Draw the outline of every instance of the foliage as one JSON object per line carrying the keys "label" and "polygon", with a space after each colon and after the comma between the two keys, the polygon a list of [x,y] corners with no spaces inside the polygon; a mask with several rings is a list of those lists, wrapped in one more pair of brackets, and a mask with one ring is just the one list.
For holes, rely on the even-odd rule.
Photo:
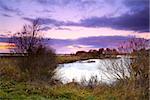
{"label": "foliage", "polygon": [[9,79],[20,80],[21,78],[21,72],[20,70],[17,66],[16,67],[14,62],[16,61],[13,62],[11,59],[7,58],[0,58],[0,77],[3,78]]}
{"label": "foliage", "polygon": [[108,49],[110,48],[103,49],[105,48],[101,48],[98,50],[89,50],[88,52],[84,51],[77,51],[75,55],[78,56],[82,57],[83,58],[111,58],[116,57],[117,54],[119,54],[117,50],[115,49]]}
{"label": "foliage", "polygon": [[40,80],[47,81],[49,80],[54,76],[56,67],[57,67],[56,58],[56,57],[55,53],[51,50],[45,48],[45,47],[42,47],[38,48],[38,49],[35,54],[31,54],[27,56],[20,58],[18,62],[17,60],[16,66],[20,66],[19,67],[23,73],[24,72],[26,74],[28,79],[33,80]]}
{"label": "foliage", "polygon": [[10,40],[10,42],[14,43],[16,47],[15,49],[14,47],[12,51],[16,54],[18,54],[19,53],[21,57],[16,61],[16,66],[19,67],[22,72],[24,76],[24,80],[32,80],[30,81],[36,80],[47,81],[51,80],[55,73],[55,70],[57,66],[56,60],[56,56],[53,49],[47,47],[45,43],[44,45],[44,40],[41,36],[40,29],[39,19],[37,19],[33,21],[31,25],[25,25],[23,28],[22,32],[20,32],[14,35]]}
{"label": "foliage", "polygon": [[[138,89],[134,90],[134,91],[122,85],[115,85],[113,86],[105,84],[100,84],[92,89],[89,88],[72,85],[64,84],[66,85],[56,86],[49,86],[48,84],[44,83],[40,83],[22,82],[18,82],[11,80],[0,80],[0,97],[3,99],[13,99],[18,100],[23,99],[28,100],[32,99],[39,100],[43,99],[44,100],[141,100],[141,95],[140,90]],[[147,99],[146,99],[142,98],[142,100],[149,100]]]}
{"label": "foliage", "polygon": [[[3,65],[3,68],[1,67],[3,69],[5,66],[5,69],[9,69],[10,66],[12,71],[11,75],[5,74],[5,76],[3,79],[1,76],[0,81],[0,96],[2,99],[6,98],[18,100],[22,99],[29,100],[42,100],[40,99],[47,100],[142,100],[149,100],[146,98],[144,99],[140,88],[133,87],[134,85],[134,81],[132,80],[128,80],[128,84],[122,84],[122,81],[116,81],[116,83],[114,84],[109,84],[111,85],[101,83],[97,83],[97,85],[96,86],[94,82],[94,87],[90,88],[86,86],[84,86],[69,84],[57,85],[57,84],[54,86],[50,85],[46,82],[42,82],[36,81],[32,82],[30,81],[26,82],[14,80],[18,78],[17,77],[13,78],[13,73],[16,77],[15,72],[17,72],[20,76],[21,74],[18,68],[14,66],[11,60],[14,60],[14,58],[10,60],[10,58],[4,59],[4,57],[1,61],[1,65]],[[6,71],[6,72],[8,71],[4,70],[3,73]],[[8,77],[10,78],[6,78],[6,76]],[[96,78],[92,79],[93,80]]]}
{"label": "foliage", "polygon": [[93,95],[89,92],[89,91],[75,87],[65,85],[63,86],[52,87],[46,84],[30,83],[21,82],[19,83],[15,81],[13,81],[1,80],[0,86],[1,90],[0,92],[0,96],[3,100],[5,98],[12,99],[18,99],[16,100],[24,99],[29,100],[27,99],[32,99],[34,98],[36,100],[38,99],[41,100],[41,98],[47,100],[78,100],[88,100],[85,98],[88,98]]}

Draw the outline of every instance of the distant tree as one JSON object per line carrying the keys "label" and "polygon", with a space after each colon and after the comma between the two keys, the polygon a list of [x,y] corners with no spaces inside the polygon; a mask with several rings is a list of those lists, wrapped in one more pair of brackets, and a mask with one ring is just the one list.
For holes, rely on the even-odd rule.
{"label": "distant tree", "polygon": [[89,56],[94,58],[99,56],[98,52],[99,51],[95,50],[92,49],[88,51],[88,54]]}
{"label": "distant tree", "polygon": [[105,53],[106,54],[111,54],[112,50],[110,48],[106,48]]}
{"label": "distant tree", "polygon": [[23,55],[22,57],[17,60],[17,64],[24,74],[27,79],[34,80],[50,80],[54,76],[55,70],[57,66],[56,61],[56,57],[54,52],[53,49],[46,47],[46,46],[43,41],[44,41],[44,39],[41,34],[40,29],[39,19],[37,19],[33,21],[31,25],[25,25],[23,28],[22,32],[20,32],[16,34],[12,37],[11,36],[10,42],[14,43],[16,47],[12,51],[15,53],[19,53]]}
{"label": "distant tree", "polygon": [[82,56],[82,57],[86,55],[88,53],[85,51],[77,51],[76,54],[78,56]]}
{"label": "distant tree", "polygon": [[112,49],[112,53],[113,55],[117,55],[118,53],[119,52],[115,49]]}
{"label": "distant tree", "polygon": [[104,50],[104,48],[100,48],[98,51],[99,54],[103,54]]}

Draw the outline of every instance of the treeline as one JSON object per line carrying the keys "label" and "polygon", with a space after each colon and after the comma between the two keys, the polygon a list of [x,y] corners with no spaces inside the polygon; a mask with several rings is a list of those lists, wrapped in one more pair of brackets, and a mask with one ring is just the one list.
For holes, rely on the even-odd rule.
{"label": "treeline", "polygon": [[74,54],[77,56],[85,57],[98,58],[109,58],[112,57],[110,58],[115,57],[120,53],[116,50],[118,49],[112,49],[108,48],[104,49],[105,48],[101,48],[98,50],[89,50],[88,52],[84,51],[78,51]]}

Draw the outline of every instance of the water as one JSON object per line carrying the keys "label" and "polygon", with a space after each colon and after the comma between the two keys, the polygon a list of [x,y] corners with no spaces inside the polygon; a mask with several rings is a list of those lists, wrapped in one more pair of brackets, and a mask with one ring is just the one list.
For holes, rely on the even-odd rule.
{"label": "water", "polygon": [[[118,59],[93,59],[81,61],[79,61],[71,63],[64,64],[60,64],[58,68],[57,75],[60,76],[63,82],[64,83],[71,82],[73,78],[74,79],[79,82],[80,82],[82,78],[85,78],[86,80],[90,79],[91,76],[97,76],[98,80],[102,82],[109,83],[115,81],[117,77],[115,75],[116,71],[114,74],[114,69],[112,69],[111,70],[112,66],[116,66],[117,67],[116,68],[121,69],[119,68],[123,69],[127,76],[129,76],[129,75],[126,65],[128,65],[126,64],[130,62],[129,61],[128,57],[127,59],[124,57],[122,57]],[[117,74],[121,75],[120,76],[122,75],[118,70]],[[113,67],[114,68],[115,68],[115,67]]]}

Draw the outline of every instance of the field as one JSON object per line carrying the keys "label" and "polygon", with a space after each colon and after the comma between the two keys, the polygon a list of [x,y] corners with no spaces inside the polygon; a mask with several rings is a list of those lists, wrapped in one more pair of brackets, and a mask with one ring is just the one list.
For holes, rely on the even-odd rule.
{"label": "field", "polygon": [[[0,58],[0,99],[5,100],[148,100],[148,90],[145,88],[148,83],[143,83],[141,84],[145,86],[137,85],[137,87],[135,82],[137,80],[133,77],[132,77],[128,79],[123,79],[119,80],[112,84],[97,83],[97,82],[92,79],[87,81],[88,86],[87,84],[86,86],[76,82],[71,82],[66,84],[58,83],[52,84],[48,82],[40,80],[35,81],[29,80],[25,80],[26,74],[21,71],[19,67],[14,64],[18,61],[17,60],[16,58],[12,58],[6,57],[8,58]],[[81,58],[77,56],[57,56],[57,61],[60,63],[75,62],[73,61],[81,60]],[[140,57],[141,61],[145,61],[140,63],[144,65],[145,66],[147,66],[148,59],[143,57]],[[145,71],[143,75],[147,75],[149,70],[145,69],[142,71]],[[142,80],[142,82],[147,82],[145,77],[145,81]]]}
{"label": "field", "polygon": [[57,62],[60,64],[67,63],[71,63],[76,61],[81,60],[81,57],[77,56],[73,55],[75,56],[71,55],[73,56],[69,55],[66,56],[64,55],[60,56],[57,56]]}
{"label": "field", "polygon": [[94,56],[88,55],[84,56],[74,55],[60,55],[62,56],[58,55],[57,56],[57,60],[58,64],[68,63],[72,63],[73,62],[82,60],[95,59],[100,59],[111,58],[114,59],[112,58],[117,58],[116,55],[112,56],[108,55]]}
{"label": "field", "polygon": [[106,85],[100,86],[98,86],[93,89],[91,89],[87,87],[83,87],[73,84],[68,84],[57,86],[51,86],[47,84],[43,83],[39,83],[23,82],[18,82],[11,80],[2,80],[1,78],[0,85],[0,89],[1,87],[0,94],[0,98],[6,100],[28,100],[138,100],[139,96],[140,98],[140,93],[137,89],[137,91],[128,90],[127,88],[123,87],[111,87]]}

